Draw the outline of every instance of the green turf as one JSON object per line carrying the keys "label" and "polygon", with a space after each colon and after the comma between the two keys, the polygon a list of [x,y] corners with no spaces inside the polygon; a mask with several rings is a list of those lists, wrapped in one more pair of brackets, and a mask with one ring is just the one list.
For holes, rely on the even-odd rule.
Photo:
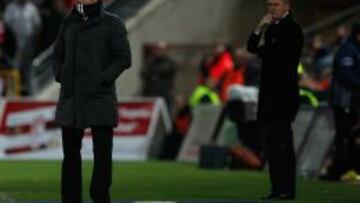
{"label": "green turf", "polygon": [[[112,199],[115,200],[259,200],[257,199],[268,191],[268,178],[266,173],[243,171],[230,171],[226,170],[216,171],[202,170],[193,165],[168,162],[114,162],[114,173],[112,189]],[[17,161],[2,161],[0,164],[0,199],[31,200],[59,200],[59,186],[60,162],[52,161],[25,161],[21,162]],[[341,183],[336,184],[318,181],[311,181],[299,180],[298,189],[298,199],[290,202],[305,203],[360,203],[360,186]],[[84,186],[84,198],[89,200],[88,195],[89,178],[91,173],[91,162],[84,162],[83,172]]]}

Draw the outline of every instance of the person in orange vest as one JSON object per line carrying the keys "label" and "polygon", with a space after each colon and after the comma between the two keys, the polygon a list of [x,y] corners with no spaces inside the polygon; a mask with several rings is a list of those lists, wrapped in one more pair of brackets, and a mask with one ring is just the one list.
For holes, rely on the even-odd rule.
{"label": "person in orange vest", "polygon": [[236,84],[241,85],[245,85],[245,81],[246,63],[245,64],[246,56],[246,50],[242,48],[240,48],[235,51],[234,64],[234,68],[229,70],[225,73],[224,79],[219,93],[221,101],[226,102],[227,100],[227,96],[228,88],[232,85]]}
{"label": "person in orange vest", "polygon": [[172,160],[176,158],[185,137],[190,127],[192,119],[192,115],[191,108],[186,98],[180,95],[179,95],[175,97],[175,114],[172,120],[173,122],[173,130],[169,135],[165,137],[163,149],[162,154],[160,158],[168,160]]}
{"label": "person in orange vest", "polygon": [[234,68],[234,64],[233,60],[232,51],[230,46],[226,46],[223,44],[221,44],[216,47],[215,54],[215,59],[213,64],[210,68],[209,75],[210,79],[216,84],[216,88],[218,91],[222,89],[223,83],[225,77],[227,72],[228,72]]}

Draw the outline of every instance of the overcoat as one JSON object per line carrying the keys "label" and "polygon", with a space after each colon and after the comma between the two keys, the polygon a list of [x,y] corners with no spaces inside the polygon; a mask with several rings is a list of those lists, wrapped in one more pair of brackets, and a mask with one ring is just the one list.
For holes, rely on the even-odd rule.
{"label": "overcoat", "polygon": [[81,129],[93,126],[116,126],[118,122],[117,100],[115,88],[115,81],[122,72],[131,66],[131,55],[125,26],[121,19],[114,15],[102,10],[95,15],[88,18],[85,18],[74,9],[64,22],[60,30],[54,47],[53,58],[53,67],[55,74],[55,80],[60,83],[60,92],[59,99],[56,110],[55,120],[59,125],[77,128]]}

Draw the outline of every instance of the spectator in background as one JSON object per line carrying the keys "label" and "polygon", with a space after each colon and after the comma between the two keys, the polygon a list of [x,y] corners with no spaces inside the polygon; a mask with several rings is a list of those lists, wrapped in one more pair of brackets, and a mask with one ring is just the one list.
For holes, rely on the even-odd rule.
{"label": "spectator in background", "polygon": [[[265,140],[265,148],[269,166],[271,185],[271,189],[270,194],[262,199],[286,200],[289,199],[295,199],[296,187],[296,163],[293,142],[293,133],[291,125],[294,120],[299,108],[299,93],[297,69],[299,62],[304,40],[301,26],[295,21],[290,9],[290,2],[287,0],[267,0],[268,12],[259,23],[254,32],[250,35],[247,48],[249,52],[256,53],[262,59],[261,78],[259,93],[258,112],[257,120],[260,125],[260,132]],[[265,37],[264,45],[259,44],[263,33]]]}
{"label": "spectator in background", "polygon": [[330,102],[334,112],[335,118],[336,135],[335,136],[335,153],[333,159],[333,166],[329,172],[329,178],[333,180],[339,180],[342,174],[356,167],[356,162],[360,161],[354,157],[352,153],[356,144],[354,135],[351,135],[352,128],[357,125],[359,125],[360,105],[360,27],[360,23],[358,23],[353,26],[352,33],[347,42],[340,46],[340,47],[336,54],[334,62],[331,89],[332,96]]}
{"label": "spectator in background", "polygon": [[191,123],[192,119],[192,114],[191,109],[189,105],[184,97],[179,95],[175,97],[175,115],[173,119],[173,130],[170,135],[166,136],[164,142],[164,146],[163,151],[161,157],[165,159],[176,159],[178,153],[180,149],[182,143],[187,133]]}
{"label": "spectator in background", "polygon": [[20,79],[19,72],[13,69],[13,66],[10,59],[13,55],[14,53],[15,45],[14,38],[11,31],[10,31],[4,22],[2,17],[0,14],[0,74],[2,78],[2,95],[7,96],[19,96],[20,90]]}
{"label": "spectator in background", "polygon": [[39,12],[36,6],[31,1],[27,0],[14,0],[8,4],[5,10],[4,15],[4,21],[9,27],[15,35],[16,43],[16,52],[14,64],[15,68],[20,69],[21,75],[22,91],[26,96],[29,92],[29,71],[34,54],[38,35],[41,27],[41,20]]}
{"label": "spectator in background", "polygon": [[[258,89],[255,87],[246,87],[242,85],[236,84],[232,84],[227,90],[227,94],[228,94],[226,103],[219,122],[223,122],[224,116],[228,117],[236,126],[237,132],[237,136],[241,144],[240,146],[235,146],[230,149],[233,158],[237,157],[241,164],[239,164],[251,169],[258,169],[262,168],[263,164],[263,155],[262,148],[259,135],[258,128],[254,119],[252,119],[256,111],[251,104],[257,103]],[[242,156],[245,149],[246,154],[251,155],[253,161],[249,162],[246,157]],[[236,161],[232,163],[233,165]]]}
{"label": "spectator in background", "polygon": [[300,71],[301,69],[299,76],[299,86],[303,88],[305,88],[311,91],[318,92],[318,93],[328,91],[328,90],[330,86],[331,74],[331,70],[327,69],[326,69],[321,72],[314,72],[316,71],[308,72],[304,67],[302,63],[301,65],[299,65]]}
{"label": "spectator in background", "polygon": [[221,102],[217,92],[215,90],[215,83],[210,78],[206,80],[204,84],[200,84],[195,88],[190,97],[189,102],[191,108],[194,108],[200,104],[209,104],[217,106],[221,104]]}
{"label": "spectator in background", "polygon": [[165,100],[171,113],[172,100],[173,94],[174,80],[177,72],[176,63],[168,56],[166,43],[160,42],[153,47],[148,58],[145,62],[145,66],[141,69],[142,87],[142,95],[149,97],[163,97]]}
{"label": "spectator in background", "polygon": [[[14,82],[13,73],[12,75],[10,70],[12,69],[12,68],[9,57],[6,54],[2,46],[0,44],[0,71],[1,89],[1,93],[0,95],[3,96],[12,95],[10,94],[14,92],[14,89],[11,90],[10,86],[12,87],[15,81]],[[13,92],[8,92],[11,91]]]}
{"label": "spectator in background", "polygon": [[190,126],[192,118],[191,111],[191,109],[187,101],[187,99],[180,95],[175,98],[176,110],[176,112],[174,122],[174,130],[176,134],[182,137],[184,137],[186,134]]}
{"label": "spectator in background", "polygon": [[215,58],[212,66],[209,73],[210,78],[215,85],[216,89],[217,92],[221,92],[223,88],[225,78],[227,73],[231,71],[234,67],[233,54],[232,48],[229,45],[227,46],[223,44],[219,44],[215,49]]}
{"label": "spectator in background", "polygon": [[45,0],[41,5],[40,10],[42,21],[41,40],[39,44],[38,51],[42,51],[49,47],[55,40],[62,21],[66,14],[64,2],[63,0]]}
{"label": "spectator in background", "polygon": [[10,61],[6,55],[3,50],[3,48],[0,44],[0,96],[5,96],[6,80],[6,70],[10,68],[11,68],[10,63]]}
{"label": "spectator in background", "polygon": [[332,61],[333,60],[332,56],[331,49],[325,44],[321,35],[317,35],[313,38],[309,52],[309,56],[307,59],[312,66],[313,71],[314,71],[318,74],[320,74],[324,69],[329,68],[331,67]]}
{"label": "spectator in background", "polygon": [[221,99],[224,104],[227,100],[227,98],[228,88],[232,85],[236,85],[234,84],[241,85],[245,85],[245,81],[246,63],[246,50],[241,48],[240,48],[235,51],[234,58],[234,68],[228,70],[224,73],[224,77],[222,86],[221,87],[220,94],[219,94]]}
{"label": "spectator in background", "polygon": [[198,84],[203,85],[208,80],[210,73],[211,68],[214,62],[214,56],[210,54],[204,56],[203,57],[200,64],[200,75],[198,79]]}
{"label": "spectator in background", "polygon": [[336,36],[335,43],[333,45],[334,48],[338,48],[345,43],[346,43],[347,40],[349,36],[349,32],[348,28],[345,25],[341,25],[337,28],[336,32]]}
{"label": "spectator in background", "polygon": [[0,47],[1,45],[3,50],[9,57],[13,58],[13,57],[15,53],[15,47],[16,45],[15,38],[12,31],[11,30],[8,25],[4,22],[3,15],[0,11]]}

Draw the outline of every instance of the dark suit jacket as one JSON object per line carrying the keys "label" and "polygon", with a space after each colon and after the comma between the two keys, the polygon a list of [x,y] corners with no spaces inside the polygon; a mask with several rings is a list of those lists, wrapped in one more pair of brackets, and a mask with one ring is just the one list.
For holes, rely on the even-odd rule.
{"label": "dark suit jacket", "polygon": [[303,45],[303,33],[301,27],[293,18],[291,13],[277,24],[274,23],[269,26],[265,32],[265,41],[264,45],[259,45],[261,36],[254,33],[250,35],[247,46],[248,51],[255,53],[262,59],[262,65],[260,87],[258,109],[258,121],[268,123],[283,121],[293,121],[298,110],[299,104],[299,93],[297,68]]}

